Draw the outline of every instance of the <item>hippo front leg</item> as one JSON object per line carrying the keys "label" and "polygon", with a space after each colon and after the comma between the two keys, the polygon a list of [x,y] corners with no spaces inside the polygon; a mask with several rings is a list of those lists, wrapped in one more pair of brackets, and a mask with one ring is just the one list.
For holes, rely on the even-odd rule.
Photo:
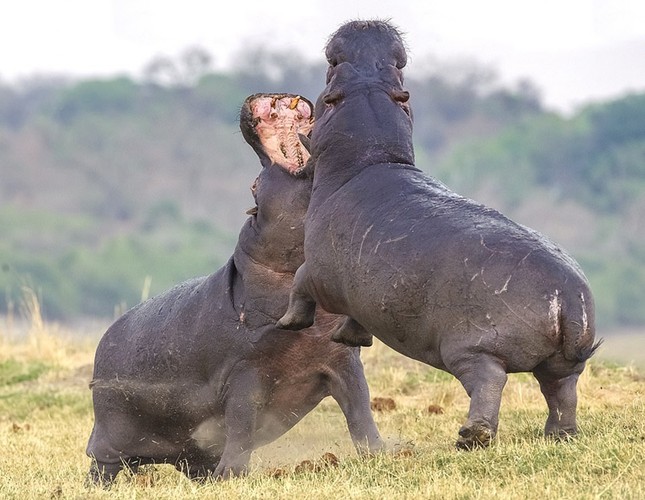
{"label": "hippo front leg", "polygon": [[502,392],[507,380],[507,374],[499,362],[486,356],[481,356],[476,358],[463,359],[458,368],[450,370],[462,384],[471,399],[468,418],[459,431],[459,437],[456,443],[457,448],[468,450],[475,448],[488,446],[494,437],[497,431]]}
{"label": "hippo front leg", "polygon": [[305,261],[298,269],[295,274],[294,280],[290,294],[288,308],[283,317],[279,319],[276,325],[278,328],[290,330],[299,330],[310,327],[314,323],[316,304],[312,297],[307,291],[306,284],[308,280],[308,273]]}
{"label": "hippo front leg", "polygon": [[253,398],[257,391],[258,384],[255,375],[247,374],[248,375],[234,379],[231,383],[233,393],[227,402],[225,412],[224,421],[226,429],[226,441],[221,458],[214,472],[214,477],[225,479],[246,474],[253,447],[257,413],[257,404]]}
{"label": "hippo front leg", "polygon": [[386,446],[379,433],[370,409],[370,397],[368,385],[364,376],[358,350],[356,356],[356,363],[349,366],[341,373],[333,377],[330,389],[331,396],[337,401],[346,419],[351,438],[359,455],[367,455],[384,451]]}

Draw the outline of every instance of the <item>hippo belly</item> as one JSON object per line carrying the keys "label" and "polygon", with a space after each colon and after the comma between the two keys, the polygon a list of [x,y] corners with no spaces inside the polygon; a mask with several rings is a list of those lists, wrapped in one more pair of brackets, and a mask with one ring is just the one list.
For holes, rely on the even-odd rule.
{"label": "hippo belly", "polygon": [[222,270],[210,276],[184,283],[130,310],[107,330],[97,349],[92,383],[95,423],[87,447],[87,454],[95,460],[89,476],[91,483],[110,483],[125,464],[133,470],[145,463],[172,463],[192,478],[243,474],[253,450],[276,439],[293,427],[325,397],[331,396],[337,401],[346,417],[352,440],[360,453],[381,449],[383,444],[370,412],[369,395],[358,350],[330,341],[330,334],[340,318],[320,311],[317,326],[298,336],[277,329],[271,324],[249,330],[245,324],[246,316],[235,310],[229,292],[235,277],[232,259]]}
{"label": "hippo belly", "polygon": [[[574,261],[543,236],[508,219],[498,213],[451,192],[441,185],[421,175],[411,177],[411,169],[385,164],[371,167],[346,184],[308,219],[306,247],[308,268],[317,276],[312,285],[321,306],[334,312],[350,315],[367,330],[403,354],[449,371],[454,357],[462,358],[471,350],[484,350],[504,360],[508,371],[529,371],[553,353],[562,340],[554,311],[563,299],[582,305],[578,293],[590,297],[586,281]],[[342,268],[342,273],[327,271]]]}

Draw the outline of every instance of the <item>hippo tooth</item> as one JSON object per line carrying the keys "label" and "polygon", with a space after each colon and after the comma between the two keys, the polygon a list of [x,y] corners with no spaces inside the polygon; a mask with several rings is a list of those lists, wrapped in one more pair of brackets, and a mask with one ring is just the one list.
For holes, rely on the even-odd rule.
{"label": "hippo tooth", "polygon": [[298,163],[299,167],[301,167],[305,164],[301,148],[299,146],[296,151]]}

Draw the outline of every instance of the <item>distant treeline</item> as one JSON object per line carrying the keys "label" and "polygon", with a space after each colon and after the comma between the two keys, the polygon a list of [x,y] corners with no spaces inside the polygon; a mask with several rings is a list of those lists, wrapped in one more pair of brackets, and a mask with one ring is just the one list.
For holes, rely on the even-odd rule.
{"label": "distant treeline", "polygon": [[[14,86],[0,84],[0,286],[0,312],[17,312],[22,285],[38,290],[47,317],[62,320],[83,316],[106,316],[137,303],[144,295],[157,293],[183,279],[215,271],[230,255],[252,199],[248,190],[261,166],[238,130],[239,107],[248,95],[259,92],[293,92],[314,100],[324,86],[325,64],[307,63],[298,55],[250,49],[232,71],[213,71],[208,54],[196,48],[175,59],[160,58],[150,62],[140,80],[127,77],[77,81],[42,77]],[[568,118],[545,109],[535,86],[525,80],[510,88],[501,86],[488,68],[455,64],[438,64],[435,68],[407,75],[415,124],[415,149],[418,166],[459,192],[494,206],[514,218],[546,233],[574,254],[591,280],[597,299],[598,319],[605,326],[645,323],[645,232],[641,227],[645,214],[645,95],[630,95],[614,101],[592,104]]]}

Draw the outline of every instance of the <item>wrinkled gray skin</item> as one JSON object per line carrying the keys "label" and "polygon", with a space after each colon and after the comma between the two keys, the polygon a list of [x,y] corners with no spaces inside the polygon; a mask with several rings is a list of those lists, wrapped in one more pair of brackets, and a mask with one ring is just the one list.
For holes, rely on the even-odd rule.
{"label": "wrinkled gray skin", "polygon": [[275,329],[275,322],[286,307],[294,273],[303,260],[303,224],[311,189],[311,180],[300,173],[307,156],[296,134],[307,134],[311,127],[312,103],[292,95],[259,94],[249,97],[242,108],[240,124],[244,137],[257,153],[264,167],[253,187],[257,207],[242,228],[234,254],[224,267],[212,275],[187,281],[123,314],[106,332],[97,347],[92,384],[95,422],[86,450],[94,460],[88,476],[89,483],[109,484],[125,464],[135,471],[140,464],[170,462],[192,478],[223,477],[245,473],[252,450],[276,439],[296,424],[324,398],[331,395],[343,410],[354,445],[361,454],[379,450],[383,445],[371,414],[369,396],[358,349],[331,342],[330,333],[341,318],[319,310],[315,326],[300,336]]}
{"label": "wrinkled gray skin", "polygon": [[414,167],[411,114],[401,72],[406,63],[406,52],[400,35],[394,27],[382,21],[356,21],[345,24],[331,37],[325,51],[328,60],[327,85],[317,102],[309,165],[314,171],[314,188],[305,224],[305,264],[298,269],[287,311],[277,326],[296,330],[312,323],[316,303],[325,309],[349,317],[333,337],[343,343],[369,345],[372,339],[367,330],[398,352],[453,374],[463,385],[471,399],[468,417],[459,432],[457,447],[466,449],[487,445],[496,433],[502,390],[510,372],[533,372],[550,408],[545,433],[561,437],[576,433],[576,382],[594,348],[594,301],[587,281],[575,261],[545,237],[506,218],[498,212],[458,195]]}

